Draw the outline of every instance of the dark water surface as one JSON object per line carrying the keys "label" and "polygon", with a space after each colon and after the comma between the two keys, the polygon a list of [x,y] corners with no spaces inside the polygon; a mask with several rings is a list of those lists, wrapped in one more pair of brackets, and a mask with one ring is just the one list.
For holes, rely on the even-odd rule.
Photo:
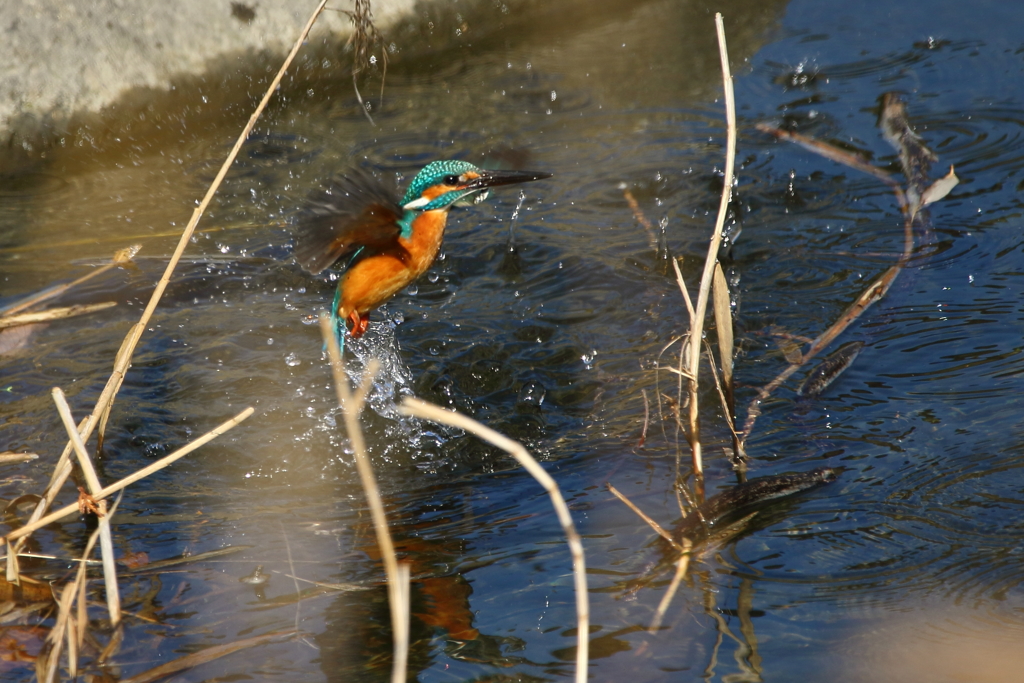
{"label": "dark water surface", "polygon": [[[443,255],[424,278],[377,313],[365,341],[350,346],[358,365],[376,354],[386,363],[364,423],[399,548],[414,565],[412,670],[419,681],[561,680],[572,674],[575,616],[571,561],[547,497],[508,457],[465,435],[395,416],[393,399],[411,394],[461,410],[527,444],[561,485],[584,539],[590,573],[593,680],[1010,680],[1022,670],[1019,642],[1024,625],[1024,468],[1019,398],[1024,370],[1024,242],[1019,194],[1024,178],[1024,10],[1013,3],[772,3],[548,3],[529,9],[453,4],[397,31],[376,129],[358,111],[345,67],[321,49],[284,88],[230,173],[143,339],[112,416],[100,478],[111,483],[252,405],[257,414],[240,427],[127,492],[113,527],[119,554],[145,552],[152,561],[244,543],[252,550],[122,581],[127,631],[113,674],[128,676],[200,648],[299,625],[307,637],[237,654],[177,676],[174,680],[388,680],[390,631],[379,562],[313,317],[333,296],[330,276],[310,277],[290,260],[291,218],[308,193],[353,162],[408,179],[430,159],[452,157],[552,172],[551,180],[496,191],[485,205],[452,212]],[[119,307],[38,330],[26,348],[0,357],[0,450],[39,452],[39,462],[0,468],[0,499],[42,490],[65,439],[48,390],[61,385],[79,418],[92,408],[125,332],[138,318],[184,224],[265,84],[248,65],[180,88],[153,103],[127,101],[106,120],[91,121],[0,185],[0,305],[85,273],[131,242],[143,244],[136,267],[110,272],[62,299],[62,304],[118,300]],[[680,516],[673,487],[678,447],[671,424],[659,420],[655,399],[676,381],[655,368],[660,351],[688,325],[668,256],[682,257],[684,274],[694,290],[719,199],[725,135],[712,13],[725,14],[741,118],[734,227],[743,229],[726,262],[737,300],[739,409],[786,364],[770,330],[815,337],[902,249],[902,219],[890,191],[868,177],[762,135],[755,122],[782,123],[862,152],[896,174],[899,162],[874,125],[881,93],[900,90],[917,130],[963,182],[931,211],[934,230],[886,297],[840,339],[866,344],[854,365],[813,404],[796,399],[802,372],[767,401],[749,446],[753,476],[838,468],[839,481],[768,507],[741,538],[699,556],[656,635],[646,633],[668,577],[632,594],[626,589],[658,555],[648,528],[605,491],[609,481],[664,525]],[[712,492],[734,482],[715,395],[703,395],[708,486]],[[74,519],[37,534],[41,549],[64,557],[81,552],[89,530]],[[364,587],[291,603],[293,570],[303,579]],[[652,242],[622,197],[625,182],[657,229]],[[258,565],[273,575],[261,596],[239,580]],[[66,563],[33,568],[39,576],[64,579]],[[645,391],[654,414],[642,447]],[[3,680],[30,680],[29,669],[13,669]]]}

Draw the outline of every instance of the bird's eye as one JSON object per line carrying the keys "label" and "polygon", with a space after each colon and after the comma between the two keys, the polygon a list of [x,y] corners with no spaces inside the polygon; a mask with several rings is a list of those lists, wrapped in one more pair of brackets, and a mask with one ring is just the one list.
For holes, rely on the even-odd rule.
{"label": "bird's eye", "polygon": [[458,175],[448,175],[443,178],[444,184],[452,186],[460,185],[460,179]]}

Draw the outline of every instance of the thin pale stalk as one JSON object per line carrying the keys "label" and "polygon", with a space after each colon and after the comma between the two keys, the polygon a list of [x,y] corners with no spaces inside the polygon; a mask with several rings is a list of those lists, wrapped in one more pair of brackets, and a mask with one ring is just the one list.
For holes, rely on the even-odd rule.
{"label": "thin pale stalk", "polygon": [[403,597],[398,563],[380,494],[368,455],[359,421],[365,399],[378,368],[375,360],[367,367],[361,387],[354,398],[349,386],[338,341],[329,316],[323,313],[320,318],[321,331],[329,354],[337,396],[342,409],[347,432],[355,455],[357,467],[363,488],[366,495],[388,581],[388,591],[394,641],[392,677],[393,683],[403,683],[406,679],[408,644],[408,617],[405,611],[409,599]]}
{"label": "thin pale stalk", "polygon": [[252,648],[294,637],[297,633],[293,630],[270,633],[210,647],[185,655],[147,671],[125,679],[120,679],[120,683],[155,683],[175,673],[188,670],[241,650]]}
{"label": "thin pale stalk", "polygon": [[641,390],[644,403],[644,418],[641,436],[638,444],[638,448],[642,448],[646,441],[650,418],[650,411],[649,400],[645,389]]}
{"label": "thin pale stalk", "polygon": [[78,675],[78,649],[79,640],[77,624],[75,618],[68,618],[66,623],[67,627],[66,637],[68,656],[68,664],[69,674],[72,680],[76,679]]}
{"label": "thin pale stalk", "polygon": [[48,683],[53,683],[56,679],[57,672],[59,668],[60,657],[63,651],[64,636],[67,630],[67,623],[70,616],[71,603],[74,598],[75,590],[73,584],[69,583],[62,590],[56,622],[48,637],[53,646],[47,657],[42,680]]}
{"label": "thin pale stalk", "polygon": [[568,508],[556,482],[522,445],[466,416],[414,398],[406,398],[398,409],[402,413],[459,428],[472,433],[507,452],[536,479],[547,492],[565,533],[572,557],[577,607],[577,640],[576,683],[586,683],[589,654],[589,609],[584,551],[581,540],[576,530]]}
{"label": "thin pale stalk", "polygon": [[695,476],[701,478],[703,473],[698,413],[698,380],[704,320],[719,250],[723,237],[723,230],[731,197],[734,172],[736,141],[736,124],[734,91],[727,49],[723,19],[719,12],[715,18],[722,72],[726,111],[727,137],[725,167],[723,177],[723,187],[717,219],[705,262],[690,333],[689,359],[688,370],[692,377],[689,382],[690,395],[689,416],[691,448],[693,452],[693,465]]}
{"label": "thin pale stalk", "polygon": [[648,631],[651,634],[655,634],[659,629],[669,606],[681,583],[687,572],[690,558],[690,550],[692,547],[692,543],[689,538],[684,538],[682,553],[676,564],[676,571],[668,589],[660,602]]}
{"label": "thin pale stalk", "polygon": [[[103,489],[92,497],[97,501],[102,500],[136,482],[164,468],[229,430],[253,414],[254,409],[249,407],[234,417],[190,443],[167,456]],[[8,543],[28,535],[40,528],[78,512],[78,503],[76,502],[49,514],[37,520],[10,532],[3,539]]]}
{"label": "thin pale stalk", "polygon": [[0,329],[79,316],[89,314],[116,306],[116,302],[102,302],[102,303],[78,305],[48,309],[43,311],[8,315],[0,318]]}
{"label": "thin pale stalk", "polygon": [[[105,502],[98,501],[98,523],[103,563],[106,594],[108,609],[112,625],[117,626],[121,619],[120,608],[120,600],[109,515],[107,514]],[[67,432],[73,445],[88,486],[90,495],[95,496],[102,487],[71,414],[70,408],[62,391],[58,386],[52,390],[52,395]]]}
{"label": "thin pale stalk", "polygon": [[6,452],[4,453],[0,453],[0,465],[9,464],[16,464],[38,459],[38,454],[32,453],[18,453]]}
{"label": "thin pale stalk", "polygon": [[674,540],[670,533],[663,528],[654,520],[647,515],[634,504],[623,494],[616,489],[613,485],[607,484],[609,491],[628,507],[645,522],[660,536],[678,550],[682,550],[682,546]]}

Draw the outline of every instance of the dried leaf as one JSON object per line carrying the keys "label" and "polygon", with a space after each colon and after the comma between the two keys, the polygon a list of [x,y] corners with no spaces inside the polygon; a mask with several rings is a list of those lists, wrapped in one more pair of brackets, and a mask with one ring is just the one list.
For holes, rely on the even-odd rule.
{"label": "dried leaf", "polygon": [[730,295],[727,282],[720,264],[716,263],[713,276],[713,302],[719,346],[720,366],[725,387],[730,394],[732,386],[734,337]]}
{"label": "dried leaf", "polygon": [[19,604],[36,603],[53,603],[53,596],[49,584],[37,581],[24,576],[20,577],[20,585],[8,582],[4,577],[0,576],[0,603],[14,602]]}
{"label": "dried leaf", "polygon": [[950,170],[948,174],[935,182],[925,190],[921,197],[920,203],[922,207],[926,206],[942,199],[959,183],[959,179],[956,175],[952,166],[950,166]]}
{"label": "dried leaf", "polygon": [[802,397],[811,398],[817,397],[841,375],[855,360],[864,346],[863,342],[853,341],[842,345],[835,351],[826,357],[807,377],[798,389],[797,394]]}
{"label": "dried leaf", "polygon": [[778,343],[779,347],[788,363],[795,365],[801,363],[803,359],[803,355],[801,351],[801,345],[791,339],[779,340]]}

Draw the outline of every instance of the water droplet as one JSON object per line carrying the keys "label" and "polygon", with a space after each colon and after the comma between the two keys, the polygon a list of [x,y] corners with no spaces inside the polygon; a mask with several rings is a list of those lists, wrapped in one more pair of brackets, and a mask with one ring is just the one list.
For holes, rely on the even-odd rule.
{"label": "water droplet", "polygon": [[268,338],[267,341],[267,345],[273,345],[274,341],[274,339],[272,338]]}
{"label": "water droplet", "polygon": [[418,286],[416,285],[410,285],[406,290],[408,295],[411,296],[416,296],[418,293]]}
{"label": "water droplet", "polygon": [[439,275],[435,272],[430,272],[427,277],[428,281],[432,283],[436,283],[439,279]]}
{"label": "water droplet", "polygon": [[289,367],[293,367],[297,366],[301,364],[301,360],[297,358],[296,354],[293,352],[288,354],[285,358],[285,362]]}
{"label": "water droplet", "polygon": [[517,403],[517,407],[524,407],[539,408],[542,404],[546,396],[546,390],[544,386],[538,382],[534,381],[529,381],[523,385],[519,392]]}
{"label": "water droplet", "polygon": [[582,354],[581,359],[583,362],[586,369],[593,369],[593,364],[595,360],[597,353],[596,349],[591,349],[589,352]]}

